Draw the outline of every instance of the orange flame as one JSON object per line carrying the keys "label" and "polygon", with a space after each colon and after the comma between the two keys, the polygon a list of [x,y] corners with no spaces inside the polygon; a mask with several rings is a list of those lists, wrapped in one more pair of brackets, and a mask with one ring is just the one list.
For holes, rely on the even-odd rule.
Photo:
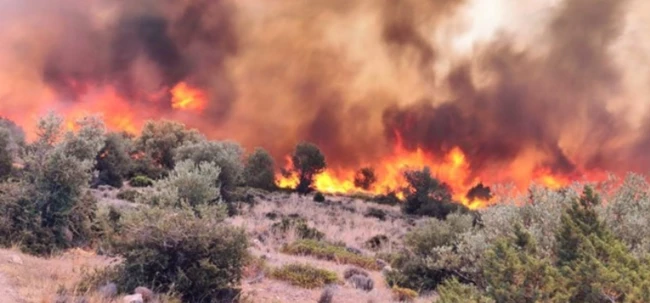
{"label": "orange flame", "polygon": [[190,86],[185,82],[179,82],[175,87],[171,89],[172,99],[172,108],[182,110],[195,111],[200,112],[204,110],[207,104],[207,99],[205,93],[199,89]]}

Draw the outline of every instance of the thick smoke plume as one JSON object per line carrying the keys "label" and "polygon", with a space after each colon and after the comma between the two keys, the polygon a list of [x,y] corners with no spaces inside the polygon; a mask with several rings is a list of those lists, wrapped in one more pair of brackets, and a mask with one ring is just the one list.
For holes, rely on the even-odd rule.
{"label": "thick smoke plume", "polygon": [[[215,138],[233,138],[248,147],[265,146],[280,160],[299,140],[309,140],[321,146],[333,168],[356,168],[371,165],[393,152],[396,145],[407,151],[421,150],[440,157],[460,148],[470,165],[470,180],[500,181],[528,176],[537,171],[569,176],[597,170],[646,172],[650,167],[645,152],[650,146],[650,125],[647,121],[650,87],[650,43],[643,38],[650,29],[650,9],[644,0],[558,0],[554,1],[472,0],[309,0],[254,1],[212,0],[160,1],[0,0],[0,114],[23,125],[29,134],[35,118],[53,109],[74,117],[86,112],[103,112],[110,127],[136,131],[145,119],[168,118],[181,120]],[[174,88],[182,84],[198,91],[205,104],[186,111],[174,104]]]}

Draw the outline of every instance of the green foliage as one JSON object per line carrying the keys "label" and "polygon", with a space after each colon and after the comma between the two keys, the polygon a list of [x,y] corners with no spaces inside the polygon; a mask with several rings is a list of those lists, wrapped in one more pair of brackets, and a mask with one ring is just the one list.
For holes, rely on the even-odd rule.
{"label": "green foliage", "polygon": [[473,285],[460,283],[457,278],[451,278],[442,283],[438,289],[438,292],[440,296],[437,302],[442,303],[494,303],[497,302],[485,296],[477,287]]}
{"label": "green foliage", "polygon": [[371,187],[377,180],[374,169],[370,167],[366,167],[361,169],[355,174],[354,183],[355,187],[360,188],[365,190],[369,190]]}
{"label": "green foliage", "polygon": [[313,201],[321,203],[326,201],[325,197],[321,192],[317,192],[314,196]]}
{"label": "green foliage", "polygon": [[314,176],[324,171],[327,165],[326,164],[325,157],[317,146],[311,143],[305,142],[301,142],[296,146],[291,158],[294,172],[298,174],[299,178],[299,183],[296,189],[299,193],[307,193],[311,191]]}
{"label": "green foliage", "polygon": [[234,228],[223,222],[226,213],[224,207],[204,206],[196,208],[182,206],[178,208],[142,208],[138,211],[125,213],[123,223],[123,236],[117,247],[119,252],[124,259],[117,282],[122,291],[130,291],[138,286],[146,285],[158,292],[174,292],[180,294],[184,302],[230,302],[237,293],[236,289],[242,276],[242,269],[247,259],[247,239],[243,230]]}
{"label": "green foliage", "polygon": [[369,249],[374,250],[378,250],[385,246],[385,245],[389,243],[389,239],[386,235],[382,234],[378,235],[376,235],[372,237],[365,242],[365,246]]}
{"label": "green foliage", "polygon": [[275,181],[275,164],[273,159],[267,151],[261,148],[256,148],[254,152],[247,158],[243,173],[246,185],[252,187],[267,190],[273,190],[276,188]]}
{"label": "green foliage", "polygon": [[4,180],[9,177],[11,173],[13,168],[14,156],[10,150],[10,146],[11,142],[9,131],[3,128],[0,128],[0,181]]}
{"label": "green foliage", "polygon": [[325,242],[306,239],[304,240],[299,240],[283,247],[281,251],[284,253],[295,255],[309,255],[320,259],[338,262],[344,264],[349,264],[372,270],[379,269],[375,259],[350,252],[344,247],[330,244]]}
{"label": "green foliage", "polygon": [[634,258],[621,241],[615,238],[598,217],[594,207],[599,204],[599,198],[590,187],[586,187],[582,197],[571,205],[562,217],[562,225],[557,234],[558,247],[557,249],[558,265],[563,276],[571,277],[565,287],[570,293],[570,301],[593,302],[609,302],[613,301],[638,302],[646,302],[650,300],[650,268],[647,261]]}
{"label": "green foliage", "polygon": [[139,137],[137,138],[136,145],[138,151],[147,156],[153,163],[153,165],[159,166],[167,170],[171,170],[175,165],[175,157],[176,149],[185,144],[194,143],[201,141],[203,137],[194,129],[188,130],[183,124],[166,120],[158,121],[147,121],[144,126]]}
{"label": "green foliage", "polygon": [[279,268],[273,269],[270,276],[275,279],[286,281],[293,285],[310,289],[322,287],[328,284],[338,283],[340,282],[336,273],[331,271],[314,267],[308,264],[288,264]]}
{"label": "green foliage", "polygon": [[378,219],[382,221],[385,221],[387,216],[387,214],[384,210],[376,208],[370,207],[366,212],[364,215],[366,217],[373,217]]}
{"label": "green foliage", "polygon": [[563,286],[564,279],[558,269],[553,266],[550,261],[536,256],[536,244],[529,234],[517,227],[516,232],[516,237],[513,239],[497,241],[487,253],[485,264],[483,265],[485,277],[488,285],[488,294],[497,302],[569,302],[566,290]]}
{"label": "green foliage", "polygon": [[378,195],[369,201],[374,202],[378,204],[385,205],[395,206],[400,204],[402,202],[401,201],[395,192],[390,192],[390,193],[383,195]]}
{"label": "green foliage", "polygon": [[133,187],[149,187],[153,185],[154,181],[148,177],[143,175],[139,175],[134,177],[129,181],[129,185]]}
{"label": "green foliage", "polygon": [[98,185],[109,185],[118,188],[122,187],[124,179],[130,168],[132,160],[129,154],[131,142],[129,137],[123,133],[109,133],[106,137],[103,148],[98,152],[96,159],[96,164],[95,168],[98,172]]}
{"label": "green foliage", "polygon": [[234,202],[236,186],[243,184],[243,165],[242,160],[244,151],[239,144],[227,141],[220,142],[208,141],[202,141],[184,145],[177,150],[176,161],[181,161],[190,160],[198,165],[204,162],[213,163],[220,168],[221,172],[215,185],[220,186],[220,194],[223,199],[228,202]]}
{"label": "green foliage", "polygon": [[151,191],[145,195],[141,195],[143,203],[147,204],[171,207],[176,207],[182,204],[187,204],[194,207],[207,204],[215,204],[221,202],[220,195],[218,178],[221,171],[214,163],[206,162],[202,162],[197,165],[192,160],[185,160],[177,163],[175,168],[169,174],[166,178],[156,181]]}
{"label": "green foliage", "polygon": [[123,200],[131,202],[135,202],[139,198],[140,194],[137,190],[131,189],[121,189],[117,194],[116,198]]}
{"label": "green foliage", "polygon": [[387,282],[391,285],[421,290],[431,290],[450,277],[461,277],[461,264],[457,253],[458,247],[463,235],[471,230],[473,225],[473,217],[465,214],[451,214],[444,220],[432,218],[423,225],[407,234],[404,242],[407,249],[399,254],[392,262],[395,269],[387,278]]}
{"label": "green foliage", "polygon": [[403,193],[406,200],[402,208],[403,212],[407,214],[436,217],[437,218],[444,218],[450,213],[468,210],[462,204],[453,202],[449,187],[435,178],[431,176],[430,169],[426,167],[419,171],[408,171],[403,174],[409,186],[405,188]]}

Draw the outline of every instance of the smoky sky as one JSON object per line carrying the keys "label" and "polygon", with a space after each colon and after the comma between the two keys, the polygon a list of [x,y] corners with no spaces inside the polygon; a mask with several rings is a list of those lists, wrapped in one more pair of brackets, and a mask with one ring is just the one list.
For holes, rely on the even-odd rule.
{"label": "smoky sky", "polygon": [[[621,67],[621,56],[611,53],[626,29],[631,0],[563,0],[546,11],[544,21],[536,25],[536,33],[514,34],[505,30],[479,42],[463,54],[457,54],[448,47],[456,37],[440,35],[477,2],[469,0],[299,0],[257,1],[207,0],[117,1],[32,0],[32,5],[19,5],[19,0],[0,0],[0,7],[6,7],[0,40],[12,42],[0,53],[0,63],[8,65],[0,71],[0,79],[9,85],[0,86],[0,114],[23,123],[21,113],[46,109],[83,107],[95,87],[111,87],[131,106],[133,119],[177,118],[217,139],[235,139],[249,148],[263,145],[280,161],[300,140],[312,141],[322,148],[332,166],[355,167],[369,166],[392,152],[398,138],[406,150],[422,149],[434,155],[443,155],[457,147],[463,151],[474,173],[505,166],[531,154],[537,165],[560,174],[574,174],[586,169],[621,170],[650,168],[644,152],[650,144],[650,123],[633,124],[616,103],[623,98],[630,69]],[[202,90],[208,98],[207,108],[202,112],[178,113],[171,106],[169,89],[182,81]],[[30,88],[42,85],[55,94],[52,101],[31,101]],[[511,2],[493,0],[495,7]],[[14,27],[22,30],[19,35],[12,35]],[[525,5],[538,0],[516,2]],[[450,32],[461,36],[462,29]]]}

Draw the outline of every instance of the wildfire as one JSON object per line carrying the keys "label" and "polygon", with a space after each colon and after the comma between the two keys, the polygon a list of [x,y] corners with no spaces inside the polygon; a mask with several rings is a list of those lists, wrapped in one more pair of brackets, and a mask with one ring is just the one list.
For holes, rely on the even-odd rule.
{"label": "wildfire", "polygon": [[[468,191],[481,182],[480,178],[473,175],[466,156],[460,148],[453,148],[447,154],[440,157],[428,153],[421,149],[413,151],[407,151],[397,145],[393,154],[372,165],[378,180],[366,191],[355,186],[354,181],[356,170],[336,167],[329,168],[314,178],[314,188],[321,192],[332,194],[341,194],[364,193],[374,195],[394,193],[403,198],[401,191],[407,184],[404,175],[405,170],[419,169],[429,167],[433,176],[444,182],[451,188],[453,199],[465,205],[471,209],[483,208],[491,202],[480,198],[467,198]],[[545,170],[540,170],[527,177],[527,182],[523,186],[527,186],[528,182],[532,180],[552,189],[558,189],[571,183],[572,179],[567,176],[557,175]],[[299,182],[298,176],[294,174],[286,175],[277,176],[277,186],[284,188],[294,188]],[[287,156],[285,170],[289,170],[291,166],[291,158]]]}
{"label": "wildfire", "polygon": [[207,99],[205,93],[199,89],[190,86],[185,82],[179,82],[175,87],[171,89],[172,99],[172,108],[182,110],[195,111],[200,112],[204,110],[207,104]]}

